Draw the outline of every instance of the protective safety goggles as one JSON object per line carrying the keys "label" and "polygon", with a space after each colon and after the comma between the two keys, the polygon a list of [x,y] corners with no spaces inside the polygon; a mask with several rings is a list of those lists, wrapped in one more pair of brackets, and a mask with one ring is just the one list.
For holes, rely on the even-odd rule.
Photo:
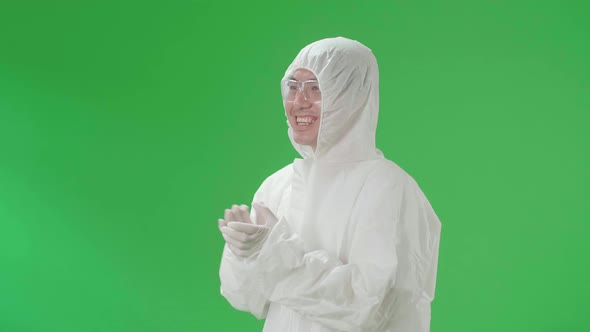
{"label": "protective safety goggles", "polygon": [[301,93],[306,101],[313,103],[321,101],[321,94],[318,80],[312,80],[300,81],[293,79],[288,79],[283,82],[282,86],[282,90],[283,98],[288,102],[293,102],[297,97],[298,93]]}

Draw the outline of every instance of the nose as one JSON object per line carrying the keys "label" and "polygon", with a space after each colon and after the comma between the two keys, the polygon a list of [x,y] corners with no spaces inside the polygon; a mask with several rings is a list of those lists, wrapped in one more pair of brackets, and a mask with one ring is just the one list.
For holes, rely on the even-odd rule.
{"label": "nose", "polygon": [[311,103],[305,94],[305,92],[301,90],[298,90],[293,101],[294,104],[298,107],[302,107],[306,108],[311,106]]}

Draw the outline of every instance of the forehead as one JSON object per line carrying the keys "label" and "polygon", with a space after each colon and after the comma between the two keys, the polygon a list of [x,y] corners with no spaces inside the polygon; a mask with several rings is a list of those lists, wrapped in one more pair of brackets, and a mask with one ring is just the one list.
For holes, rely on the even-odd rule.
{"label": "forehead", "polygon": [[315,75],[310,71],[306,69],[301,68],[299,69],[298,69],[293,73],[292,78],[293,78],[300,81],[310,80],[317,79]]}

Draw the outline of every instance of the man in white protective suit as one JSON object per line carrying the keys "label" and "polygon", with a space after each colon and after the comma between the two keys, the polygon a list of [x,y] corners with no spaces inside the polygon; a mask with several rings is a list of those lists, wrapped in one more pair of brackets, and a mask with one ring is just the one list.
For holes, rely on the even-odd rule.
{"label": "man in white protective suit", "polygon": [[264,332],[373,331],[422,332],[430,330],[431,304],[434,297],[441,224],[428,201],[413,178],[393,162],[386,159],[376,147],[375,140],[379,103],[378,70],[376,59],[369,48],[356,41],[339,37],[316,41],[302,49],[288,68],[281,83],[289,137],[294,147],[302,157],[267,178],[254,195],[251,212],[246,205],[235,205],[225,211],[224,219],[219,219],[219,228],[226,242],[220,266],[221,293],[235,309],[249,312],[258,318],[266,318]]}

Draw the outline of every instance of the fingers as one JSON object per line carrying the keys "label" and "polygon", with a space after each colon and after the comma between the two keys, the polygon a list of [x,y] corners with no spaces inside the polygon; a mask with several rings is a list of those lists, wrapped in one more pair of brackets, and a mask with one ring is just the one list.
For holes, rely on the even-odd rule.
{"label": "fingers", "polygon": [[236,219],[234,215],[230,209],[226,209],[224,212],[224,220],[228,222],[231,221],[235,221]]}
{"label": "fingers", "polygon": [[257,202],[255,202],[252,204],[252,208],[255,210],[256,222],[259,225],[265,225],[266,223],[266,215],[264,210],[261,206],[261,203]]}
{"label": "fingers", "polygon": [[223,235],[232,239],[241,242],[247,242],[249,239],[249,234],[242,232],[236,230],[230,227],[223,227],[222,226],[221,231]]}
{"label": "fingers", "polygon": [[262,202],[254,202],[252,205],[252,207],[256,210],[257,216],[260,212],[260,214],[264,214],[269,210],[267,206]]}
{"label": "fingers", "polygon": [[259,208],[268,208],[264,202],[261,201],[257,201],[252,203],[253,207],[255,207],[255,206]]}
{"label": "fingers", "polygon": [[223,219],[218,219],[218,227],[220,231],[222,227],[227,226],[227,222]]}
{"label": "fingers", "polygon": [[227,243],[240,250],[249,250],[257,246],[261,240],[269,233],[267,228],[256,225],[239,222],[229,222],[228,225],[221,228],[221,232],[224,239]]}
{"label": "fingers", "polygon": [[224,209],[224,219],[218,219],[218,227],[220,231],[223,227],[228,225],[229,222],[240,222],[247,223],[251,224],[250,216],[249,215],[248,206],[244,205],[239,206],[234,204],[231,209]]}
{"label": "fingers", "polygon": [[261,230],[261,226],[257,225],[240,222],[231,222],[227,223],[228,228],[229,228],[235,231],[250,235],[253,235],[257,233]]}
{"label": "fingers", "polygon": [[252,222],[250,218],[250,213],[247,205],[241,205],[239,206],[235,204],[234,203],[230,209],[225,209],[224,214],[224,218],[227,222],[234,221],[239,221],[247,223],[252,223]]}
{"label": "fingers", "polygon": [[[260,235],[256,226],[252,224],[249,211],[248,206],[244,205],[239,206],[234,204],[230,209],[224,209],[224,219],[218,219],[218,227],[224,239],[228,246],[229,250],[237,256],[248,257],[249,255],[249,251],[255,244],[256,240]],[[229,227],[230,222],[233,227]],[[255,226],[253,227],[246,227],[248,226]]]}
{"label": "fingers", "polygon": [[222,230],[222,235],[225,241],[230,245],[237,249],[245,251],[245,250],[249,250],[254,247],[255,247],[256,243],[251,237],[251,235],[246,234],[235,231],[228,227],[224,227]]}
{"label": "fingers", "polygon": [[240,222],[250,223],[249,213],[248,211],[248,207],[244,205],[240,206],[233,204],[231,210],[234,216],[236,218],[230,221],[242,221]]}
{"label": "fingers", "polygon": [[239,214],[241,218],[241,221],[252,224],[250,217],[250,214],[248,208],[248,206],[244,205],[240,205],[239,208]]}
{"label": "fingers", "polygon": [[252,204],[256,214],[258,224],[263,224],[267,226],[272,228],[278,221],[278,219],[274,213],[262,202],[255,202]]}
{"label": "fingers", "polygon": [[[234,248],[240,249],[244,249],[244,247],[243,243],[235,239],[230,237],[224,233],[222,233],[222,235],[227,244],[233,247]],[[234,253],[236,253],[235,250]]]}

